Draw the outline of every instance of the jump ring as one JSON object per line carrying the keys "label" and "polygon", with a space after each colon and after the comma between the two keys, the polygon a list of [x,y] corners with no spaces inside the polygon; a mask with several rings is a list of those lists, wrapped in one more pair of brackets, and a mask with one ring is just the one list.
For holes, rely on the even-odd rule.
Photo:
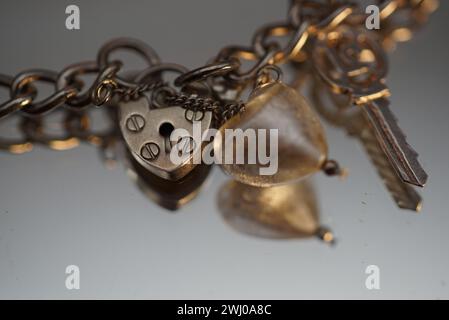
{"label": "jump ring", "polygon": [[98,106],[102,105],[107,102],[112,98],[114,91],[119,85],[117,82],[116,73],[121,69],[122,63],[118,61],[113,61],[112,63],[101,70],[93,84],[92,88],[89,93],[91,102],[95,105]]}
{"label": "jump ring", "polygon": [[[274,65],[267,65],[258,70],[256,77],[259,78],[265,76],[269,73],[270,73],[269,78],[269,82],[276,82],[281,80],[282,76],[282,72],[280,68],[278,66]],[[274,76],[274,77],[272,76],[273,74]]]}

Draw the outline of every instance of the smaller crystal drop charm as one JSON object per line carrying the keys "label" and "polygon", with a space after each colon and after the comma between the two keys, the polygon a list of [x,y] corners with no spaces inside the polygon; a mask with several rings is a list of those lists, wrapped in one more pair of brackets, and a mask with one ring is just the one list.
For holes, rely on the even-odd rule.
{"label": "smaller crystal drop charm", "polygon": [[[220,128],[220,134],[214,142],[215,155],[220,159],[224,171],[240,182],[255,186],[271,186],[296,181],[320,170],[327,157],[328,148],[325,133],[317,116],[303,96],[290,87],[278,81],[263,85],[255,90],[246,104],[246,108],[244,112],[233,117]],[[250,139],[257,136],[257,142],[251,146]],[[242,163],[242,151],[245,155]],[[243,138],[237,135],[244,133]],[[253,157],[251,162],[251,153]]]}

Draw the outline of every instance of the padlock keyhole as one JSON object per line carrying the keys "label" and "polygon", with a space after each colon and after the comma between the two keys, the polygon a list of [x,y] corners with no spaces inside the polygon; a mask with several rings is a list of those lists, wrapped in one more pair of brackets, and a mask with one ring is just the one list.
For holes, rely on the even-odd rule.
{"label": "padlock keyhole", "polygon": [[168,122],[163,122],[159,128],[159,132],[160,134],[164,139],[164,149],[166,153],[169,153],[170,152],[172,147],[170,139],[171,134],[174,130],[174,126],[170,123]]}
{"label": "padlock keyhole", "polygon": [[165,138],[169,138],[171,134],[174,130],[174,126],[170,123],[168,122],[164,122],[159,128],[159,132],[161,136]]}

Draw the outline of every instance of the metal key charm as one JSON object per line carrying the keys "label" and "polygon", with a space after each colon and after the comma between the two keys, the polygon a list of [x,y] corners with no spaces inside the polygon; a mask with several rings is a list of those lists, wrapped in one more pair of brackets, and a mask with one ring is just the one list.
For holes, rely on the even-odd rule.
{"label": "metal key charm", "polygon": [[389,101],[384,98],[380,98],[362,105],[362,108],[366,117],[374,130],[375,135],[382,149],[403,181],[418,186],[423,187],[427,179],[427,175],[421,166],[417,159],[418,155],[416,151],[407,143],[406,138],[400,127],[398,126],[396,118],[389,107]]}
{"label": "metal key charm", "polygon": [[421,197],[413,188],[410,184],[405,183],[399,178],[394,169],[395,169],[384,155],[383,149],[380,145],[378,139],[370,126],[364,125],[362,130],[356,134],[363,145],[372,162],[377,169],[379,175],[382,179],[385,185],[398,206],[398,207],[419,212],[422,206],[422,201]]}
{"label": "metal key charm", "polygon": [[[192,159],[202,152],[201,141],[195,141],[193,132],[194,122],[199,123],[201,130],[201,136],[206,129],[210,128],[212,120],[212,112],[208,111],[194,111],[177,106],[173,106],[154,109],[150,109],[150,104],[147,97],[143,96],[136,100],[125,101],[119,102],[119,125],[125,141],[134,158],[144,167],[153,173],[162,178],[170,180],[178,180],[182,178],[192,171],[196,164]],[[184,130],[185,134],[173,142],[173,136],[174,130],[179,128]],[[170,156],[171,152],[176,152],[182,162],[174,161]]]}
{"label": "metal key charm", "polygon": [[[362,109],[355,109],[349,104],[347,99],[338,100],[336,95],[324,90],[324,86],[317,81],[315,81],[312,94],[312,98],[317,111],[324,118],[333,125],[345,129],[348,135],[356,138],[360,141],[374,166],[375,166],[379,175],[398,207],[415,211],[420,211],[422,205],[422,201],[421,197],[410,184],[404,182],[396,173],[394,168],[385,154],[376,136],[374,129],[369,124]],[[324,98],[328,96],[332,99],[332,103],[326,103]]]}
{"label": "metal key charm", "polygon": [[316,68],[320,76],[331,88],[334,93],[349,95],[353,103],[361,107],[370,125],[373,129],[380,146],[399,177],[405,182],[421,187],[425,185],[427,176],[417,159],[418,155],[407,142],[405,136],[397,123],[396,118],[390,109],[387,97],[391,94],[384,83],[387,70],[387,62],[382,48],[364,31],[342,26],[323,36],[315,44],[313,55]]}

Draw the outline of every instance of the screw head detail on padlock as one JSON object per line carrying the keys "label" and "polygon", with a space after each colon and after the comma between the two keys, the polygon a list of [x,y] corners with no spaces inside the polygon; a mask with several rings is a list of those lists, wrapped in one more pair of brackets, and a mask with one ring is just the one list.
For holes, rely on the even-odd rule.
{"label": "screw head detail on padlock", "polygon": [[[200,140],[200,145],[195,141],[193,129],[194,123],[200,123],[201,131],[201,138],[205,131],[211,127],[213,113],[186,109],[179,106],[172,106],[163,108],[151,109],[147,98],[143,96],[136,100],[124,101],[119,102],[118,109],[119,126],[127,146],[135,160],[152,173],[162,178],[170,180],[179,180],[191,172],[196,165],[192,160],[202,152],[203,144]],[[183,129],[184,135],[173,141],[173,134],[174,129]],[[174,151],[183,160],[180,162],[172,161],[170,155]]]}

